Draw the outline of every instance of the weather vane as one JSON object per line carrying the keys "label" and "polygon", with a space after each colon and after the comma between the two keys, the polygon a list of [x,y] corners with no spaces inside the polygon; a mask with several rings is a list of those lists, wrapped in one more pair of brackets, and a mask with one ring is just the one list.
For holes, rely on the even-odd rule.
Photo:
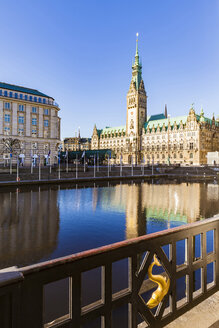
{"label": "weather vane", "polygon": [[138,32],[136,33],[137,41],[138,41],[139,32],[138,34]]}

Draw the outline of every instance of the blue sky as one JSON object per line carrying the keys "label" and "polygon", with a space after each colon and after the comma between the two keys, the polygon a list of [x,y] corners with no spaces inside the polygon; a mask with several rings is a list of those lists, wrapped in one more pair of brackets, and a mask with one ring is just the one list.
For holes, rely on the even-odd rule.
{"label": "blue sky", "polygon": [[195,110],[199,113],[202,104],[206,116],[219,115],[219,0],[140,0],[136,1],[122,0],[86,0],[82,1],[66,0],[32,0],[6,1],[0,0],[1,8],[0,24],[1,36],[1,49],[0,54],[1,70],[0,81],[21,85],[37,89],[54,97],[61,107],[60,115],[62,119],[62,137],[73,136],[80,125],[81,136],[91,136],[94,123],[99,127],[125,125],[126,115],[126,96],[131,79],[131,65],[135,52],[135,34],[139,31],[139,51],[143,66],[143,77],[148,97],[148,115],[162,112],[166,103],[171,116],[187,114],[191,104],[195,102]]}

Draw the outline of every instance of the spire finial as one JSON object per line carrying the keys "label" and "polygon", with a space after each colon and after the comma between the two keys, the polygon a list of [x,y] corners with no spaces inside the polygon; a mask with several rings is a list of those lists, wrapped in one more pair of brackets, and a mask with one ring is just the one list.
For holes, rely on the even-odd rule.
{"label": "spire finial", "polygon": [[136,55],[138,55],[138,38],[139,34],[137,31],[136,36]]}
{"label": "spire finial", "polygon": [[167,112],[167,105],[165,103],[165,115],[166,119],[168,115]]}

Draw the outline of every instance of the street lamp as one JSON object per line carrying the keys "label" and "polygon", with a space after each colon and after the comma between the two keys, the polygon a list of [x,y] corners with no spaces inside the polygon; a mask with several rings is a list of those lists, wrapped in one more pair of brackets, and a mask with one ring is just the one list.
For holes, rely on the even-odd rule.
{"label": "street lamp", "polygon": [[167,148],[168,152],[168,158],[167,162],[168,160],[168,165],[170,165],[170,154],[169,139],[169,132],[170,118],[170,114],[168,114],[168,144]]}

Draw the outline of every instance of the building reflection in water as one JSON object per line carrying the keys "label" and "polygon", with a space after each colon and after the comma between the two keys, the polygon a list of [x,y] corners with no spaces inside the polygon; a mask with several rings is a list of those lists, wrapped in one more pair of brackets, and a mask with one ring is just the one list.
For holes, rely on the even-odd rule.
{"label": "building reflection in water", "polygon": [[100,246],[124,239],[132,238],[182,223],[188,223],[205,218],[211,217],[219,212],[219,186],[215,184],[183,183],[179,184],[169,183],[160,184],[140,183],[124,184],[120,183],[112,186],[88,188],[85,191],[81,185],[74,191],[72,185],[63,185],[61,190],[55,186],[50,188],[40,187],[23,188],[19,190],[0,192],[0,268],[16,265],[21,266],[45,260],[59,256],[63,256],[86,249]]}
{"label": "building reflection in water", "polygon": [[[121,211],[126,213],[126,239],[137,237],[147,233],[147,221],[153,218],[165,220],[168,222],[167,227],[170,227],[170,222],[172,221],[186,223],[191,223],[198,220],[211,217],[214,215],[219,213],[219,188],[218,184],[183,183],[179,184],[158,184],[140,183],[142,184],[116,185],[104,192],[100,192],[99,198],[99,202],[104,209],[113,209],[117,211]],[[96,189],[93,200],[96,207],[98,194]]]}
{"label": "building reflection in water", "polygon": [[38,262],[40,260],[52,252],[53,252],[57,245],[57,238],[59,230],[59,209],[57,205],[57,197],[58,191],[53,189],[41,190],[38,187],[33,190],[21,191],[18,188],[17,191],[0,193],[1,214],[0,217],[0,268],[16,265],[24,265]]}

